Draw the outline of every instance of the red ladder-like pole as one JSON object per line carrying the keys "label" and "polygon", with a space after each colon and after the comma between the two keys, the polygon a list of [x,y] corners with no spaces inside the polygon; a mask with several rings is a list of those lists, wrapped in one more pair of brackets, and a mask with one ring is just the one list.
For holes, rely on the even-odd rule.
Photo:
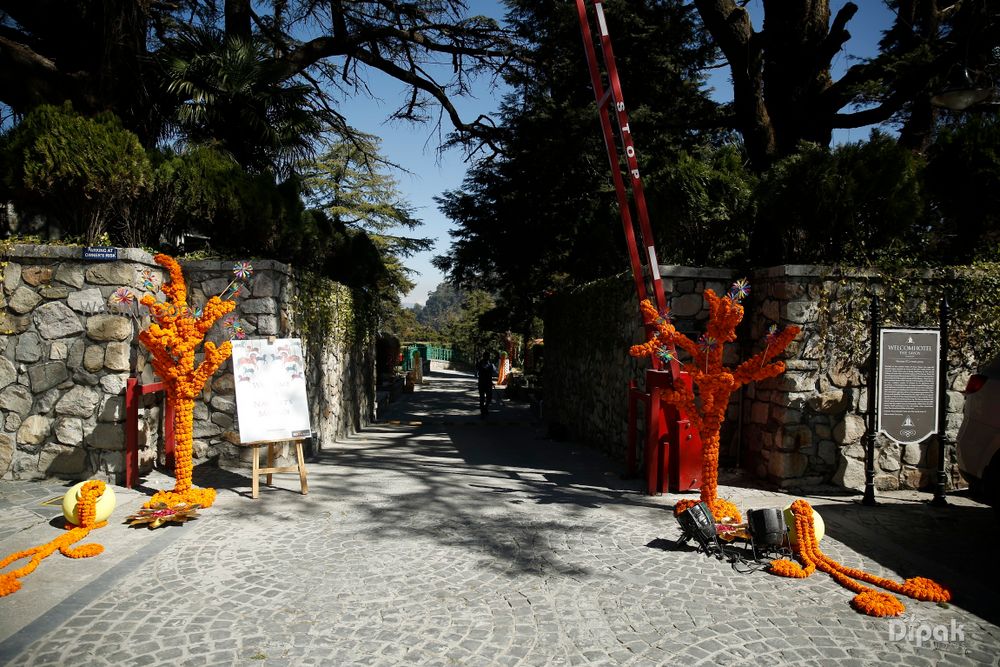
{"label": "red ladder-like pole", "polygon": [[[601,0],[593,0],[608,87],[604,85],[585,0],[576,0],[583,41],[626,240],[633,277],[639,301],[649,298],[649,291],[659,311],[666,312],[666,302],[634,144]],[[661,391],[679,382],[690,382],[674,357],[662,371],[662,360],[652,357],[653,368],[647,372],[644,393],[631,384],[629,391],[629,444],[626,458],[630,474],[634,472],[636,436],[634,420],[638,401],[646,404],[646,426],[645,459],[648,494],[660,493],[666,490],[687,490],[700,485],[700,439],[684,415],[660,402]],[[617,122],[618,138],[624,151],[628,184],[631,190],[631,199],[623,176],[611,116],[612,108]],[[653,325],[646,325],[647,336],[653,332]],[[639,251],[639,239],[644,251]],[[647,288],[647,273],[651,288]],[[634,203],[635,219],[631,212]]]}
{"label": "red ladder-like pole", "polygon": [[[633,276],[639,301],[649,298],[646,280],[646,270],[651,280],[652,300],[660,311],[665,311],[667,306],[659,271],[659,265],[646,206],[638,162],[601,0],[594,0],[603,59],[607,70],[608,88],[604,87],[589,20],[585,0],[576,0],[583,41],[604,138],[627,244]],[[619,138],[624,149],[629,184],[632,194],[631,203],[622,174],[610,112],[613,107],[617,123]],[[676,379],[680,370],[678,363],[674,360],[669,363],[672,379]],[[643,244],[644,253],[639,251],[636,231]],[[632,213],[632,202],[638,219],[638,231]],[[659,360],[653,359],[654,368],[659,367]]]}

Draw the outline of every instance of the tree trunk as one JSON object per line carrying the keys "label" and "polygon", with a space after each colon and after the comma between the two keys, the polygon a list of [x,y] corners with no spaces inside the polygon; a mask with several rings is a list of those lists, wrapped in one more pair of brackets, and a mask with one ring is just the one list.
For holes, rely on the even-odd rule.
{"label": "tree trunk", "polygon": [[[823,95],[831,86],[830,63],[849,36],[845,28],[858,7],[848,1],[830,24],[829,0],[764,0],[764,22],[761,32],[754,32],[748,12],[731,0],[694,0],[706,26],[729,63],[733,83],[735,126],[742,136],[751,168],[758,173],[766,171],[776,160],[794,153],[802,140],[827,146],[831,142],[836,113],[842,105],[838,102],[833,109]],[[783,261],[780,245],[774,242],[778,227],[775,220],[759,220],[750,237],[750,254],[756,264],[767,266]]]}
{"label": "tree trunk", "polygon": [[793,154],[802,140],[828,146],[833,137],[829,114],[819,106],[820,95],[831,85],[830,62],[833,54],[826,51],[830,17],[828,0],[790,3],[786,1],[764,0],[765,20],[764,29],[766,46],[762,79],[766,80],[765,101],[774,130],[776,156]]}
{"label": "tree trunk", "polygon": [[[895,43],[895,48],[905,51],[925,48],[939,37],[941,18],[938,0],[899,0],[897,8],[898,19],[889,36]],[[906,118],[900,130],[899,139],[900,144],[921,153],[928,148],[933,139],[933,130],[939,113],[931,104],[929,96],[925,94],[914,100],[906,110]]]}
{"label": "tree trunk", "polygon": [[227,37],[236,37],[247,39],[252,36],[251,12],[251,5],[250,0],[225,0],[225,32]]}
{"label": "tree trunk", "polygon": [[705,24],[729,63],[734,87],[734,107],[737,129],[741,134],[752,166],[757,170],[763,171],[770,164],[775,148],[774,130],[764,98],[762,35],[754,32],[747,12],[732,0],[695,0],[695,4]]}
{"label": "tree trunk", "polygon": [[695,0],[695,4],[706,26],[729,63],[733,84],[736,129],[741,133],[752,168],[759,172],[765,171],[775,160],[795,152],[801,140],[829,145],[837,109],[828,108],[822,94],[831,86],[830,63],[850,35],[844,27],[857,11],[857,6],[848,1],[830,24],[829,0],[790,2],[786,0],[764,0],[764,23],[761,32],[754,32],[748,13],[733,0]]}

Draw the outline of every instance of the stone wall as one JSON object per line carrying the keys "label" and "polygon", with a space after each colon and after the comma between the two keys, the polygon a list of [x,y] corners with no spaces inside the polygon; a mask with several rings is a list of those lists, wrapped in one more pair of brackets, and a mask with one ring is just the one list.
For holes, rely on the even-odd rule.
{"label": "stone wall", "polygon": [[[863,489],[865,415],[867,411],[868,292],[879,288],[878,277],[858,272],[845,275],[820,266],[783,266],[759,271],[749,277],[753,288],[737,343],[727,347],[727,364],[759,352],[769,324],[796,324],[804,329],[785,354],[788,370],[780,377],[749,385],[733,401],[722,436],[721,459],[783,486],[802,486],[829,481],[852,489]],[[633,283],[625,276],[593,283],[549,299],[545,315],[544,416],[575,438],[597,445],[623,459],[627,438],[627,385],[633,378],[639,382],[648,362],[637,363],[626,354],[629,346],[643,340]],[[724,293],[735,275],[728,271],[661,266],[664,284],[678,328],[691,336],[701,333],[707,315],[701,294],[705,286]],[[923,488],[933,481],[938,449],[936,436],[917,444],[901,446],[879,434],[876,440],[876,484],[878,489]],[[960,426],[964,385],[978,363],[969,350],[957,350],[950,359],[947,434],[952,444]],[[949,486],[960,484],[953,445],[945,452]],[[936,314],[937,302],[917,304],[910,310]],[[916,322],[886,322],[885,326],[915,326]]]}
{"label": "stone wall", "polygon": [[[3,268],[3,309],[0,319],[0,474],[7,479],[32,479],[54,476],[75,479],[95,478],[121,482],[124,465],[125,422],[124,389],[131,373],[146,383],[155,381],[146,349],[137,341],[137,333],[150,322],[143,306],[113,304],[112,295],[123,287],[136,298],[158,289],[167,276],[147,252],[119,248],[117,262],[83,261],[80,247],[14,245]],[[371,419],[374,397],[374,357],[369,345],[326,335],[307,338],[308,387],[313,429],[319,434],[313,447],[320,447],[366,424]],[[236,312],[249,336],[297,337],[302,333],[295,326],[296,279],[287,266],[273,261],[256,261],[252,290],[238,298]],[[239,430],[230,360],[209,382],[195,407],[194,452],[196,463],[218,458],[224,463],[249,465],[249,450],[235,445]],[[184,262],[190,305],[202,304],[208,295],[220,293],[230,281],[233,262]],[[144,396],[139,426],[140,469],[147,471],[162,454],[162,394]],[[206,339],[220,341],[225,335],[222,325],[215,325]]]}
{"label": "stone wall", "polygon": [[[868,406],[868,374],[871,346],[868,342],[870,293],[884,290],[879,275],[859,271],[835,272],[827,267],[790,265],[759,271],[753,277],[756,289],[749,304],[751,340],[760,340],[770,322],[797,324],[803,331],[788,349],[786,374],[748,388],[744,405],[744,468],[786,486],[807,485],[826,481],[857,490],[864,489],[864,444]],[[875,443],[876,489],[924,489],[934,482],[939,448],[936,435],[916,444],[901,445],[879,433]],[[950,354],[948,379],[945,465],[948,489],[961,485],[954,444],[962,419],[963,389],[978,363],[972,350],[958,348]],[[905,318],[921,318],[917,321],[892,321],[885,315],[883,326],[937,326],[938,294],[930,287],[944,279],[928,274],[923,283],[928,294],[911,293]]]}
{"label": "stone wall", "polygon": [[[575,439],[597,446],[613,457],[624,459],[627,443],[627,407],[629,382],[635,380],[641,388],[647,360],[637,360],[629,356],[628,347],[646,340],[638,315],[638,302],[631,276],[619,276],[594,282],[547,300],[544,318],[545,356],[543,375],[543,412],[546,420]],[[703,329],[709,313],[700,294],[707,288],[725,292],[734,277],[731,271],[670,266],[660,266],[665,293],[673,296],[672,309],[678,329],[689,334]],[[735,445],[735,423],[739,416],[735,398],[732,417],[722,434],[722,448],[728,453]]]}

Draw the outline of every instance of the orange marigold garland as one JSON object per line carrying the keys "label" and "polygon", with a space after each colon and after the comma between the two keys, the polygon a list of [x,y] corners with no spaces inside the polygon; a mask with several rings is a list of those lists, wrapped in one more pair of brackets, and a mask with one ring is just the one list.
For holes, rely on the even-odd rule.
{"label": "orange marigold garland", "polygon": [[68,522],[65,525],[67,532],[46,544],[10,554],[0,562],[0,570],[19,560],[30,557],[30,561],[20,568],[0,575],[0,596],[6,596],[20,589],[21,585],[19,579],[33,572],[42,560],[58,550],[65,556],[71,558],[86,558],[95,556],[103,552],[103,546],[95,543],[82,545],[72,549],[72,545],[86,537],[92,530],[107,525],[107,521],[95,522],[97,501],[107,488],[103,481],[92,480],[85,483],[81,488],[77,511],[80,522],[78,526]]}
{"label": "orange marigold garland", "polygon": [[803,568],[796,563],[786,560],[774,560],[769,567],[769,571],[776,575],[790,577],[807,577],[817,568],[828,573],[836,581],[856,594],[851,602],[852,608],[871,616],[883,617],[900,615],[906,608],[894,595],[862,585],[860,580],[895,593],[923,601],[946,602],[952,600],[950,591],[932,580],[922,577],[917,577],[905,580],[903,584],[856,569],[844,566],[825,555],[818,547],[813,520],[813,510],[807,501],[800,499],[793,502],[791,507],[795,522],[797,541],[795,548],[796,557],[807,567]]}
{"label": "orange marigold garland", "polygon": [[[728,294],[720,299],[711,288],[704,291],[704,297],[709,306],[709,320],[704,334],[697,343],[675,329],[667,313],[661,314],[648,299],[641,303],[644,323],[655,327],[651,340],[630,348],[630,354],[637,357],[656,356],[664,360],[674,359],[674,350],[679,347],[691,357],[690,363],[685,367],[693,382],[693,389],[680,382],[674,389],[663,391],[662,400],[677,407],[699,432],[703,446],[703,462],[700,500],[710,507],[717,522],[742,520],[735,504],[717,497],[720,432],[731,393],[749,382],[779,375],[786,369],[782,361],[771,361],[783,351],[799,332],[799,327],[789,326],[779,332],[768,333],[766,348],[733,369],[723,366],[724,343],[736,341],[735,329],[743,319],[744,311],[739,302],[750,292],[746,280],[738,280],[731,288]],[[674,509],[676,515],[700,501],[690,499],[678,502]]]}
{"label": "orange marigold garland", "polygon": [[158,491],[143,507],[149,508],[162,502],[168,506],[184,503],[210,507],[215,500],[215,490],[210,488],[196,489],[192,487],[193,416],[194,402],[208,380],[231,354],[231,343],[227,341],[218,346],[210,341],[203,344],[204,359],[195,366],[195,350],[202,342],[208,330],[222,317],[234,310],[235,302],[212,296],[200,312],[188,307],[187,291],[181,268],[174,258],[158,253],[153,259],[168,270],[170,281],[160,287],[170,303],[159,302],[148,293],[140,301],[149,308],[154,321],[139,334],[139,339],[152,354],[152,365],[166,386],[167,399],[174,405],[175,467],[175,489]]}

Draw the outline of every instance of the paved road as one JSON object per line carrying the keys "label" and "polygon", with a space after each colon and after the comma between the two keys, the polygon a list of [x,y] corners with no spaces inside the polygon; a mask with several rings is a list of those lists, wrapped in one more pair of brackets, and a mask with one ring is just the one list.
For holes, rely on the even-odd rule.
{"label": "paved road", "polygon": [[[298,494],[296,475],[283,475],[254,502],[246,475],[218,470],[196,470],[196,483],[218,487],[218,502],[194,523],[152,531],[129,529],[119,521],[139,506],[150,488],[172,483],[155,473],[141,492],[116,488],[120,503],[110,525],[91,534],[107,551],[94,559],[72,560],[54,554],[24,580],[22,590],[0,600],[0,665],[732,665],[997,664],[1000,641],[996,527],[990,510],[959,497],[947,508],[928,508],[925,495],[899,493],[869,509],[832,489],[812,490],[808,497],[823,515],[829,532],[821,547],[843,563],[888,576],[930,575],[954,588],[957,601],[945,606],[909,601],[902,622],[868,618],[849,608],[850,593],[822,574],[793,581],[758,572],[741,575],[728,564],[672,543],[680,534],[669,510],[678,496],[646,497],[636,481],[620,479],[618,467],[587,447],[547,439],[522,405],[502,403],[485,422],[478,417],[473,379],[438,372],[414,393],[391,405],[387,421],[325,449],[309,467],[309,496]],[[60,533],[49,521],[60,514],[58,507],[40,504],[64,492],[61,483],[0,483],[0,555],[47,541]],[[745,508],[785,506],[795,497],[732,480],[721,493]],[[938,641],[922,639],[923,628],[938,633]]]}

